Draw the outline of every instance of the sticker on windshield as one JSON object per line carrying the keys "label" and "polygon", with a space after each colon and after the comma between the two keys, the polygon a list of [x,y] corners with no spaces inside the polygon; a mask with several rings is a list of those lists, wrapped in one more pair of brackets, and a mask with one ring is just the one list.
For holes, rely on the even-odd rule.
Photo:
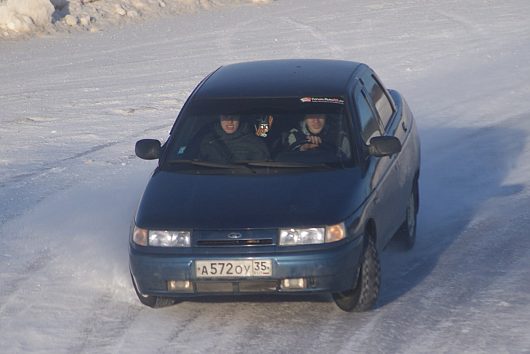
{"label": "sticker on windshield", "polygon": [[299,100],[303,103],[323,103],[340,104],[344,104],[344,100],[340,98],[324,97],[303,97]]}

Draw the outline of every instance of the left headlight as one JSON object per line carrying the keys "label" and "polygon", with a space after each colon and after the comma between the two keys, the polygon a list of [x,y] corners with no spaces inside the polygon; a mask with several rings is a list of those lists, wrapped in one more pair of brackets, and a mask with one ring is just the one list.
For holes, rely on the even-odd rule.
{"label": "left headlight", "polygon": [[281,229],[280,232],[279,245],[285,246],[316,244],[335,242],[344,239],[346,235],[344,223],[318,228],[301,228]]}
{"label": "left headlight", "polygon": [[158,230],[148,230],[136,227],[134,227],[133,234],[133,242],[139,245],[145,246],[164,247],[190,247],[191,231],[180,231]]}

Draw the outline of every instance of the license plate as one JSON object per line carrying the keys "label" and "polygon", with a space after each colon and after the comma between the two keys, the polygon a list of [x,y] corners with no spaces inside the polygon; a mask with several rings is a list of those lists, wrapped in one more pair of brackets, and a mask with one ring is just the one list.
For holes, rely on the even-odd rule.
{"label": "license plate", "polygon": [[272,271],[271,260],[266,260],[260,259],[258,260],[218,260],[196,261],[195,264],[195,269],[197,278],[228,278],[251,277],[268,277],[272,276]]}

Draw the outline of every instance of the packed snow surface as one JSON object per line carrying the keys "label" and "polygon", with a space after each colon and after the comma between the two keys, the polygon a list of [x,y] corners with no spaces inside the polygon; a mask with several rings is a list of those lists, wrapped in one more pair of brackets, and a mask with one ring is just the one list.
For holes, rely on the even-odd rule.
{"label": "packed snow surface", "polygon": [[[46,37],[0,41],[0,349],[4,353],[173,353],[177,352],[322,353],[522,353],[530,349],[530,135],[530,3],[526,0],[396,0],[303,0],[280,0],[257,6],[217,7],[184,15],[153,16],[143,20],[110,25],[98,32],[48,30]],[[387,86],[399,90],[408,100],[416,118],[422,139],[421,202],[417,246],[407,253],[393,243],[382,253],[382,290],[376,310],[365,313],[345,313],[336,308],[329,296],[295,297],[206,298],[156,310],[141,306],[130,284],[127,253],[129,225],[137,202],[155,163],[134,157],[134,142],[142,137],[165,139],[180,107],[197,82],[221,64],[271,58],[333,58],[366,62],[376,70]]]}

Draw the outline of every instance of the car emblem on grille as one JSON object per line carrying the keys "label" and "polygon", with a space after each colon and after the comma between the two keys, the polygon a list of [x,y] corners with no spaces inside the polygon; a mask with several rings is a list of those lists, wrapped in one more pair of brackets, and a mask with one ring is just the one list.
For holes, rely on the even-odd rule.
{"label": "car emblem on grille", "polygon": [[241,233],[233,232],[234,233],[229,233],[227,236],[228,238],[233,239],[239,239],[243,236],[242,235]]}

